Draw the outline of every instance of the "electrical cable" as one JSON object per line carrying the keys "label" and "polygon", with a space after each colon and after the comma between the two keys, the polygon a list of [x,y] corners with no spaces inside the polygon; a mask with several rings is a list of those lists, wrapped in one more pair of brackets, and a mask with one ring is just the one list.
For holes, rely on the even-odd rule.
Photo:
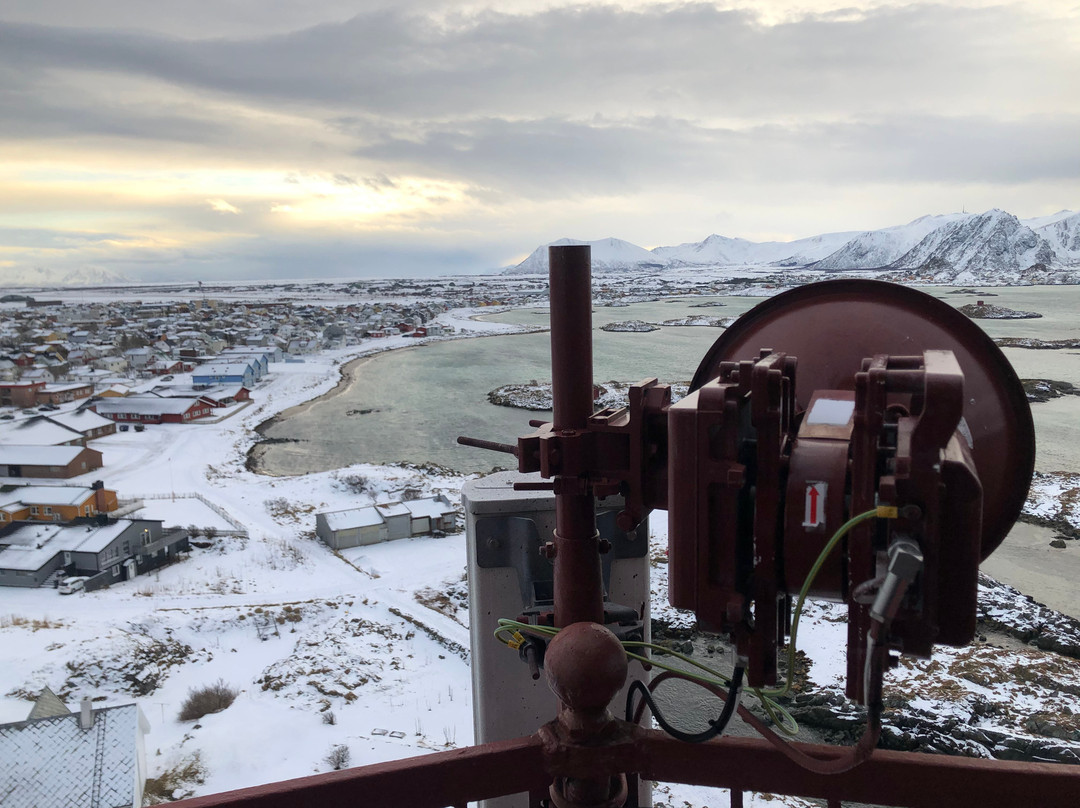
{"label": "electrical cable", "polygon": [[672,726],[660,712],[652,697],[652,690],[639,680],[633,680],[627,694],[625,715],[628,722],[639,723],[640,713],[634,720],[634,694],[640,692],[642,696],[642,704],[647,704],[657,722],[665,732],[678,740],[690,743],[702,743],[722,734],[738,707],[744,669],[740,665],[734,669],[727,694],[723,696],[724,706],[719,717],[709,721],[709,728],[697,733],[687,733]]}
{"label": "electrical cable", "polygon": [[[794,735],[798,732],[798,724],[788,710],[775,700],[788,694],[794,681],[798,628],[806,598],[813,583],[828,557],[846,534],[856,526],[872,518],[897,518],[897,508],[888,506],[879,506],[854,516],[838,528],[820,552],[801,587],[793,613],[792,624],[787,650],[787,678],[781,687],[768,689],[756,688],[750,689],[760,701],[767,716],[783,734]],[[668,676],[662,674],[652,681],[657,682],[673,676],[695,682],[716,693],[722,688],[731,686],[732,679],[688,656],[656,644],[639,641],[620,641],[628,658],[663,669]],[[559,632],[559,628],[524,623],[500,617],[493,636],[500,642],[516,650],[525,642],[525,634],[530,634],[544,640],[550,640]],[[657,659],[632,652],[630,648],[650,650],[657,654],[674,657],[706,674],[683,670]],[[664,726],[650,699],[644,699],[639,709],[648,703],[659,723]],[[739,714],[743,715],[745,708],[739,706]],[[869,674],[869,653],[868,664],[864,675]],[[503,635],[510,631],[509,639]]]}
{"label": "electrical cable", "polygon": [[852,517],[835,532],[819,554],[802,585],[793,614],[791,631],[787,649],[787,677],[782,687],[762,690],[763,694],[772,697],[782,697],[788,694],[793,683],[797,648],[797,636],[799,623],[806,598],[812,584],[830,554],[843,537],[852,529],[863,522],[876,517],[895,518],[895,508],[885,507],[877,507]]}

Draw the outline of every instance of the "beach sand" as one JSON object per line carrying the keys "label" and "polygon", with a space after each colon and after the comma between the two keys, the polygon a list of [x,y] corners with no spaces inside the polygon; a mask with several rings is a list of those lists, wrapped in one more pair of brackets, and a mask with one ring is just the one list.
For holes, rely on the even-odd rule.
{"label": "beach sand", "polygon": [[1054,530],[1025,523],[1017,523],[999,548],[980,567],[982,571],[994,578],[1015,588],[1047,606],[1075,618],[1080,619],[1080,541],[1067,541],[1065,549],[1052,548],[1049,543],[1057,535]]}

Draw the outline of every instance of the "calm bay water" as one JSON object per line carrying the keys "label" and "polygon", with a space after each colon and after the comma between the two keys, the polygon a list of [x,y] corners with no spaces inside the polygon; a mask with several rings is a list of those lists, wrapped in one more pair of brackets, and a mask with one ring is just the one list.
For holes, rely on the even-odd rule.
{"label": "calm bay water", "polygon": [[[509,443],[529,431],[528,419],[549,416],[489,404],[486,393],[500,385],[550,379],[549,333],[538,333],[443,342],[376,356],[356,369],[354,383],[338,395],[317,402],[268,429],[266,437],[291,441],[267,445],[261,462],[268,473],[281,475],[328,470],[360,462],[433,462],[470,472],[515,466],[511,456],[457,446],[456,436],[465,435]],[[655,322],[697,314],[718,317],[737,316],[760,302],[758,298],[722,297],[723,307],[690,307],[703,299],[689,298],[594,310],[594,379],[634,381],[654,375],[664,382],[689,380],[702,357],[721,332],[711,327],[667,327],[651,333],[608,333],[599,329],[604,323],[638,319]],[[984,296],[988,303],[1043,313],[1042,320],[977,321],[993,337],[1080,338],[1080,287],[1027,287],[987,290],[997,296]],[[1080,470],[1080,397],[1071,396],[1032,406],[1038,439],[1036,467],[1044,471]],[[1008,349],[1004,351],[1021,378],[1048,378],[1080,385],[1080,351]],[[547,310],[527,309],[496,314],[492,319],[534,325],[547,323]],[[948,294],[946,289],[925,290],[956,306],[975,301],[976,296]]]}

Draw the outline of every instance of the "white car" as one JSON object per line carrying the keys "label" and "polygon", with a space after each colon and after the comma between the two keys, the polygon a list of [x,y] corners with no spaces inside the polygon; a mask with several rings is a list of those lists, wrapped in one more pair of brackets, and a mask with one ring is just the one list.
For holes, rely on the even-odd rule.
{"label": "white car", "polygon": [[61,580],[58,589],[59,593],[63,595],[72,594],[84,589],[85,581],[89,579],[84,575],[79,577],[68,577]]}

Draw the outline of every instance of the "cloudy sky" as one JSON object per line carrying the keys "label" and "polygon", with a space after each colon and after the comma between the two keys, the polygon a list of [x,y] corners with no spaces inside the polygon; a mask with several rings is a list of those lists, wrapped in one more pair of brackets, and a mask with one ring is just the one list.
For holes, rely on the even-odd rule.
{"label": "cloudy sky", "polygon": [[187,0],[5,0],[0,5],[0,275],[10,279],[29,268],[102,268],[146,280],[397,275],[488,271],[520,260],[539,244],[559,238],[622,238],[646,247],[697,241],[712,233],[758,240],[788,240],[830,231],[872,229],[905,222],[924,214],[999,207],[1026,218],[1080,205],[1080,0],[914,2],[815,0],[704,3],[398,0]]}

